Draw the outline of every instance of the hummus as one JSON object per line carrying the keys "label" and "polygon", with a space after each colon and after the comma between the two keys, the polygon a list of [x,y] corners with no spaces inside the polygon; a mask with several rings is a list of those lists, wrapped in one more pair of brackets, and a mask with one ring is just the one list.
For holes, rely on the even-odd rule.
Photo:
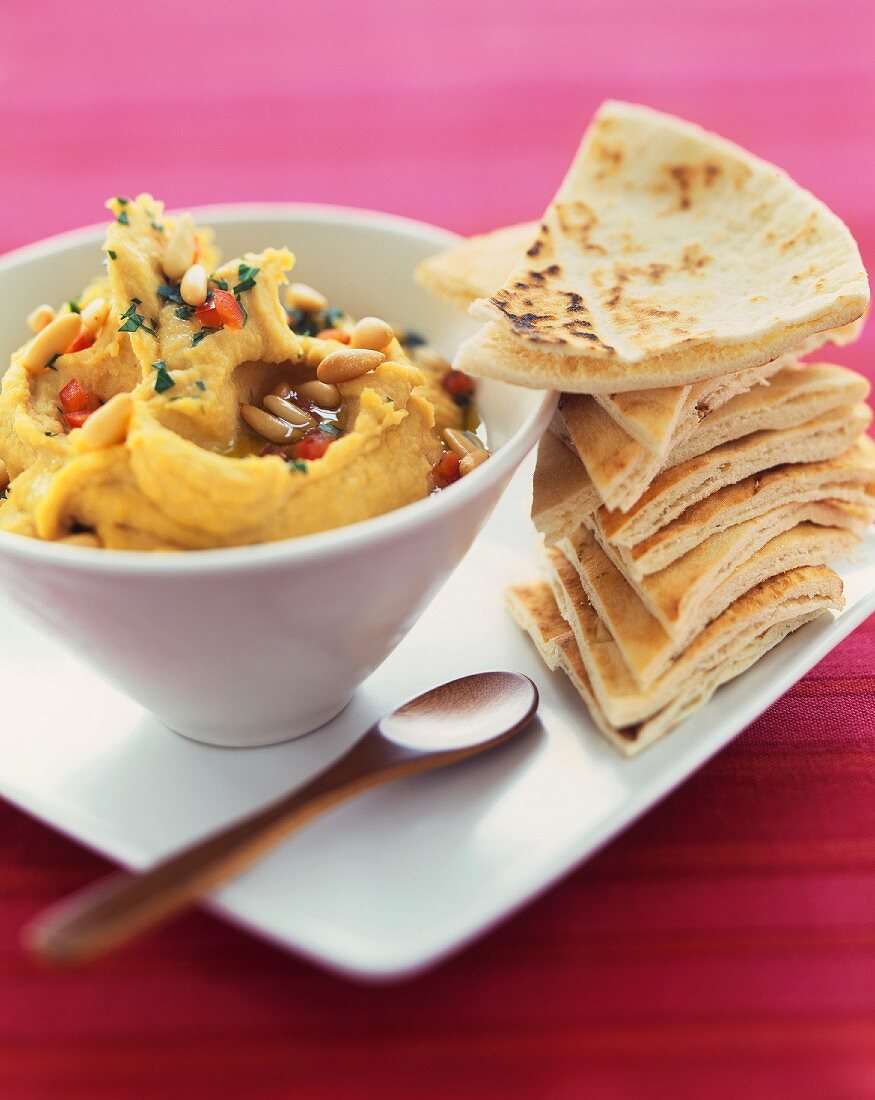
{"label": "hummus", "polygon": [[[297,387],[315,379],[320,360],[348,344],[353,322],[338,310],[287,308],[282,290],[295,259],[287,249],[269,249],[221,264],[208,229],[194,230],[192,260],[209,272],[209,298],[196,308],[183,295],[187,283],[168,278],[170,243],[185,236],[177,220],[164,215],[161,203],[143,195],[107,203],[115,216],[105,239],[106,272],[53,317],[73,310],[91,323],[66,351],[34,363],[41,332],[14,354],[0,392],[0,455],[9,483],[0,502],[0,529],[46,540],[67,540],[111,548],[180,550],[251,544],[322,531],[375,516],[422,498],[454,478],[441,478],[452,455],[444,430],[465,428],[467,397],[457,381],[447,386],[446,365],[390,339],[377,366],[337,385],[340,406],[324,409],[297,396]],[[281,445],[260,436],[240,413],[261,406],[270,393],[279,393],[305,414],[306,428],[291,427]],[[95,430],[117,410],[115,432]],[[219,311],[220,296],[231,312]]]}

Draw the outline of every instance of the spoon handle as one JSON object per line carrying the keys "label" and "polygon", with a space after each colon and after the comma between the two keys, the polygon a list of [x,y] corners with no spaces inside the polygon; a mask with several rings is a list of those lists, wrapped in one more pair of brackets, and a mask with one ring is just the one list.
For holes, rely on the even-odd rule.
{"label": "spoon handle", "polygon": [[242,820],[196,843],[141,874],[118,872],[99,881],[43,912],[23,933],[27,947],[42,958],[57,963],[70,964],[95,959],[191,905],[215,887],[242,872],[290,834],[330,808],[368,788],[398,777],[440,765],[442,753],[418,753],[384,741],[375,728],[364,735],[336,762],[305,785]]}

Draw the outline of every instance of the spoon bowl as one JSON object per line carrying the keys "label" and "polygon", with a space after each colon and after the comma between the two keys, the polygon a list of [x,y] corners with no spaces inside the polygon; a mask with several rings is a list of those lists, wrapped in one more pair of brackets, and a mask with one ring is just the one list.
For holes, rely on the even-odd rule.
{"label": "spoon bowl", "polygon": [[379,721],[377,728],[382,736],[398,745],[423,752],[452,751],[476,747],[485,748],[487,742],[510,737],[530,721],[538,705],[538,690],[528,677],[517,673],[496,671],[469,675],[440,685],[403,704]]}

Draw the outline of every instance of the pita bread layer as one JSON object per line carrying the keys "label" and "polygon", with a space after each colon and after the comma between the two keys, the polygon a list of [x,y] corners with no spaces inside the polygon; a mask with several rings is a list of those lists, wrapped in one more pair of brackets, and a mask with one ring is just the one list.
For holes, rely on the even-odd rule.
{"label": "pita bread layer", "polygon": [[567,395],[562,398],[556,415],[566,430],[563,436],[578,453],[601,499],[608,508],[627,511],[634,506],[661,469],[674,466],[730,440],[760,430],[787,427],[811,419],[830,409],[864,400],[870,390],[867,380],[854,372],[827,364],[800,365],[782,360],[719,381],[719,390],[693,407],[691,415],[685,408],[669,442],[670,450],[661,458],[651,454],[617,427],[590,396]]}
{"label": "pita bread layer", "polygon": [[847,449],[871,422],[872,412],[864,403],[848,408],[839,408],[799,425],[782,429],[755,432],[720,446],[660,473],[636,504],[626,512],[599,509],[599,524],[606,538],[616,545],[631,547],[647,538],[692,506],[725,486],[775,466],[787,463],[819,462],[835,457]]}
{"label": "pita bread layer", "polygon": [[[674,520],[632,547],[613,547],[625,574],[636,581],[665,570],[707,539],[726,529],[764,515],[777,508],[794,503],[799,504],[826,499],[865,509],[870,508],[875,498],[875,442],[862,434],[851,447],[834,458],[820,462],[780,465],[752,475],[722,488],[684,511]],[[604,543],[608,537],[601,527],[599,514],[592,514],[585,520]],[[557,518],[555,531],[561,527]]]}
{"label": "pita bread layer", "polygon": [[[666,671],[671,661],[713,620],[745,593],[768,578],[791,569],[809,565],[822,565],[847,555],[859,544],[858,528],[871,519],[871,512],[852,511],[848,516],[841,507],[822,504],[784,510],[787,514],[775,517],[758,539],[739,535],[735,545],[715,553],[707,576],[698,578],[691,567],[679,572],[692,581],[689,597],[682,600],[673,592],[644,597],[639,587],[630,583],[606,550],[586,530],[559,545],[559,549],[576,570],[588,598],[610,632],[630,673],[640,687],[647,687]],[[832,517],[838,521],[837,526],[826,526]],[[813,513],[816,522],[805,521]],[[795,516],[803,521],[794,524]]]}
{"label": "pita bread layer", "polygon": [[546,577],[561,611],[574,634],[595,695],[612,725],[622,727],[644,721],[667,705],[684,689],[688,682],[712,671],[739,648],[753,640],[774,624],[819,610],[842,607],[842,586],[840,578],[825,565],[795,569],[767,579],[743,595],[703,629],[660,677],[642,689],[631,675],[618,646],[587,598],[576,570],[558,550],[548,551],[550,570]]}
{"label": "pita bread layer", "polygon": [[807,336],[852,322],[864,314],[869,298],[868,282],[856,244],[841,220],[780,170],[690,123],[638,106],[608,102],[598,112],[569,171],[524,258],[495,295],[474,301],[469,312],[487,324],[458,351],[457,367],[526,385],[572,392],[613,393],[686,384],[771,361],[798,346]]}
{"label": "pita bread layer", "polygon": [[532,521],[549,546],[579,527],[582,516],[595,511],[600,505],[599,497],[578,456],[549,429],[539,441],[533,484]]}
{"label": "pita bread layer", "polygon": [[[820,615],[819,609],[775,625],[747,645],[743,646],[710,674],[689,685],[667,706],[644,722],[624,727],[612,726],[594,694],[574,636],[561,617],[547,582],[537,582],[533,584],[515,586],[508,590],[507,601],[511,616],[531,638],[548,667],[565,673],[584,701],[596,726],[626,757],[634,756],[683,721],[708,701],[718,687],[743,672],[791,632]],[[564,633],[559,624],[566,626]]]}
{"label": "pita bread layer", "polygon": [[[538,223],[524,223],[473,237],[422,262],[414,273],[419,282],[433,293],[464,309],[476,298],[486,298],[498,289],[536,235]],[[702,417],[704,409],[717,407],[731,396],[759,379],[753,371],[748,382],[745,371],[726,376],[731,390],[725,394],[723,379],[707,380],[694,386],[670,387],[654,390],[631,391],[615,395],[597,395],[596,399],[617,424],[646,450],[663,455],[667,453],[673,432],[689,428]],[[862,325],[857,321],[836,330],[814,336],[794,350],[797,359],[829,341],[840,347],[857,338]]]}

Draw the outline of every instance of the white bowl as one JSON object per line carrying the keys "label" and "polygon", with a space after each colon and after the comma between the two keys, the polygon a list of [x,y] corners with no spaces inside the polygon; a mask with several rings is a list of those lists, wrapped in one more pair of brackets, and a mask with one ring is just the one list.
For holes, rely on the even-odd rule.
{"label": "white bowl", "polygon": [[[172,729],[197,740],[228,747],[271,744],[305,734],[332,718],[347,704],[357,686],[389,655],[468,549],[515,470],[546,428],[555,406],[556,396],[485,380],[479,385],[478,404],[495,456],[447,491],[380,517],[326,533],[248,547],[170,554],[80,549],[0,532],[0,583],[16,605],[113,684],[160,717]],[[398,326],[419,332],[448,357],[473,329],[469,318],[425,293],[411,279],[417,261],[459,239],[444,230],[384,214],[309,205],[257,204],[205,208],[194,213],[200,222],[214,226],[225,257],[273,245],[289,245],[299,258],[294,276],[315,285],[355,315],[379,314]],[[4,318],[0,363],[26,338],[25,315],[40,301],[60,302],[76,292],[98,269],[103,226],[58,236],[0,258],[0,296]],[[436,682],[441,677],[440,654],[423,653],[422,660],[433,663]]]}

